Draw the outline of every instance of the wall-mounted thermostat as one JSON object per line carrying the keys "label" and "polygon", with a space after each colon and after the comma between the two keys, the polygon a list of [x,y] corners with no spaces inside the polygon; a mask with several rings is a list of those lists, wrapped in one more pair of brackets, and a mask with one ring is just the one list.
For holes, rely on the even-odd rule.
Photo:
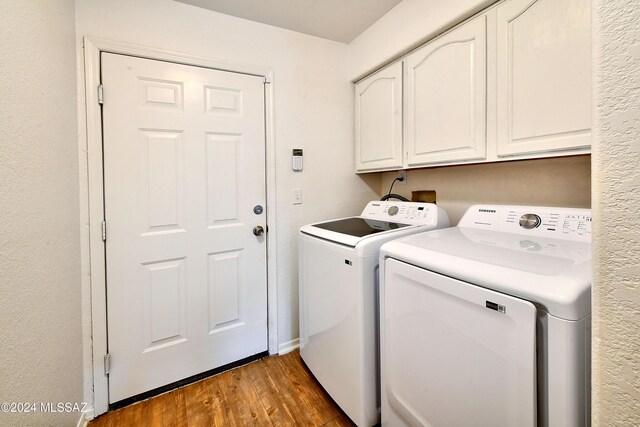
{"label": "wall-mounted thermostat", "polygon": [[295,171],[302,171],[303,169],[303,149],[293,149],[292,152],[292,169]]}

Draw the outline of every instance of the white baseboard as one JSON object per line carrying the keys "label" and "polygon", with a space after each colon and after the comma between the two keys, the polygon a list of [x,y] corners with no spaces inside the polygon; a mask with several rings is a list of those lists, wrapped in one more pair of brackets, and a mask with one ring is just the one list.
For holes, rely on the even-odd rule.
{"label": "white baseboard", "polygon": [[87,427],[89,423],[89,419],[87,418],[85,413],[81,413],[80,417],[77,424],[77,427]]}
{"label": "white baseboard", "polygon": [[85,409],[81,414],[77,424],[77,427],[87,427],[90,421],[95,417],[94,413],[94,409],[92,406],[88,405]]}
{"label": "white baseboard", "polygon": [[299,338],[294,339],[288,342],[279,344],[278,349],[278,353],[279,355],[283,355],[288,353],[298,348],[299,346]]}

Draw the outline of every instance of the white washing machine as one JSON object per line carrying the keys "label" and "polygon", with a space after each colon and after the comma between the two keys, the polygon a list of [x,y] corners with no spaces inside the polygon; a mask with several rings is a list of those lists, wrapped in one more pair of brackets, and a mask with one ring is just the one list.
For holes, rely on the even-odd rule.
{"label": "white washing machine", "polygon": [[478,427],[589,426],[590,422],[591,212],[586,209],[475,205],[470,208],[456,227],[413,235],[385,244],[381,249],[381,328],[382,426]]}
{"label": "white washing machine", "polygon": [[300,229],[299,242],[300,354],[305,363],[322,386],[353,422],[362,427],[369,427],[378,423],[380,418],[378,339],[378,263],[380,246],[387,241],[425,230],[449,226],[447,213],[433,204],[405,202],[373,201],[368,204],[360,216],[344,218],[305,226]]}

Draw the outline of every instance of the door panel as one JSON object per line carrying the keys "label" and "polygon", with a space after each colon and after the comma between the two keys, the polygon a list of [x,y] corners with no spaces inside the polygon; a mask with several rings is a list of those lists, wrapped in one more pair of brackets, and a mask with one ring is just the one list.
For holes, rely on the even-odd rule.
{"label": "door panel", "polygon": [[385,263],[381,320],[382,336],[381,350],[383,386],[383,419],[390,420],[389,425],[433,426],[485,426],[489,427],[536,426],[536,309],[531,303],[428,271],[393,259],[387,259]]}
{"label": "door panel", "polygon": [[111,364],[109,391],[112,403],[267,350],[266,271],[266,240],[251,233],[255,225],[266,227],[266,214],[256,215],[252,209],[257,204],[265,205],[264,93],[262,79],[258,77],[112,54],[102,53],[101,61],[105,100],[103,108],[104,131],[105,217],[108,227],[106,246],[107,272],[108,335]]}
{"label": "door panel", "polygon": [[143,318],[145,322],[143,329],[145,336],[144,341],[146,345],[144,352],[149,351],[161,345],[175,344],[186,340],[185,275],[185,261],[183,257],[182,259],[144,264],[143,284],[144,292],[144,314]]}
{"label": "door panel", "polygon": [[141,194],[143,210],[148,221],[146,233],[184,230],[184,172],[182,166],[184,162],[183,143],[182,132],[151,130],[140,130],[141,146],[139,167],[146,182]]}
{"label": "door panel", "polygon": [[355,87],[356,146],[356,171],[363,171],[394,168],[401,168],[403,163],[402,148],[402,63],[398,62],[381,70],[364,80],[357,83]]}
{"label": "door panel", "polygon": [[497,7],[497,81],[498,155],[507,155],[586,147],[590,146],[591,108],[591,47],[590,2],[583,0],[511,0]]}
{"label": "door panel", "polygon": [[480,16],[430,43],[407,57],[407,137],[408,165],[413,166],[423,164],[460,160],[485,159],[486,150],[486,16]]}
{"label": "door panel", "polygon": [[238,150],[241,143],[241,135],[210,134],[206,134],[206,145],[207,193],[209,197],[207,201],[208,227],[216,227],[222,224],[237,223],[237,217],[238,207],[236,178],[238,174]]}

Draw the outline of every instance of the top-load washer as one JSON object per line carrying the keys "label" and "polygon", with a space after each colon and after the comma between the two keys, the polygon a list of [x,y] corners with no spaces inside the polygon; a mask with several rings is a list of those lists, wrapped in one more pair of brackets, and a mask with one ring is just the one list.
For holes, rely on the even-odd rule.
{"label": "top-load washer", "polygon": [[424,230],[446,227],[450,224],[446,212],[434,204],[407,202],[373,201],[367,205],[360,216],[344,218],[303,226],[299,235],[300,352],[302,359],[318,381],[352,421],[361,427],[369,427],[379,422],[378,330],[378,270],[379,248],[385,242]]}
{"label": "top-load washer", "polygon": [[557,426],[570,427],[590,425],[591,211],[586,209],[475,205],[469,208],[457,227],[414,235],[385,244],[381,249],[381,320],[382,426],[465,426],[510,427]]}

